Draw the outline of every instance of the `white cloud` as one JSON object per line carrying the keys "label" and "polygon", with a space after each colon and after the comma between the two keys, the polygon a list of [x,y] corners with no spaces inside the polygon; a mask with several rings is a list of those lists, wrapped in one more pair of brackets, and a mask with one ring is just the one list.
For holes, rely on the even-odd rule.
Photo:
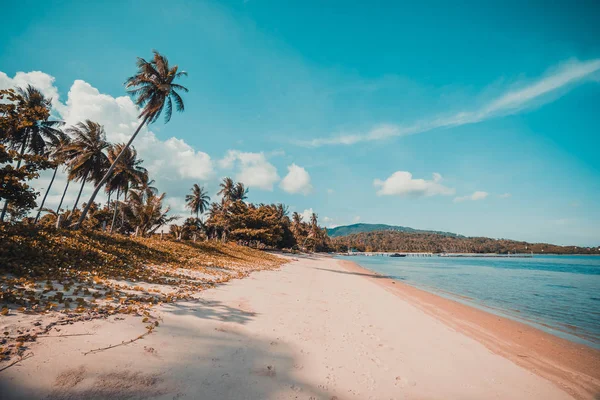
{"label": "white cloud", "polygon": [[306,222],[310,222],[310,219],[313,213],[314,212],[312,208],[308,208],[310,209],[306,209],[301,213],[300,214],[302,217],[302,221]]}
{"label": "white cloud", "polygon": [[[114,97],[104,94],[85,81],[75,80],[69,90],[65,104],[59,101],[58,89],[54,85],[54,77],[38,71],[28,73],[18,72],[12,79],[0,71],[0,88],[7,88],[24,85],[29,83],[38,88],[48,97],[52,97],[54,110],[69,126],[88,118],[103,125],[107,134],[107,139],[111,142],[125,142],[129,139],[139,124],[138,118],[139,110],[130,98],[126,96]],[[213,162],[208,154],[195,150],[183,140],[173,137],[162,140],[144,126],[133,144],[137,150],[140,158],[144,160],[144,165],[150,172],[159,190],[166,191],[173,196],[183,196],[194,181],[207,180],[214,177]],[[51,207],[57,206],[65,181],[61,172],[57,178],[59,182],[55,183],[46,204]],[[76,183],[71,183],[65,202],[69,204],[76,196]],[[44,180],[49,180],[50,171],[45,171],[38,182],[34,182],[34,187],[45,187]],[[88,189],[86,188],[81,200],[85,201]],[[103,196],[98,199],[103,202]]]}
{"label": "white cloud", "polygon": [[588,61],[571,60],[554,69],[544,77],[532,83],[524,85],[517,89],[508,90],[474,110],[466,110],[452,113],[448,115],[441,114],[418,121],[410,125],[384,124],[376,125],[366,133],[344,132],[336,136],[314,139],[306,141],[295,141],[299,146],[316,147],[327,145],[347,145],[421,133],[440,128],[446,128],[481,122],[493,118],[515,114],[551,101],[566,93],[567,89],[586,80],[593,80],[600,70],[600,59],[593,59]]}
{"label": "white cloud", "polygon": [[268,161],[263,153],[242,152],[235,150],[229,150],[225,157],[219,161],[220,168],[230,169],[237,165],[238,169],[235,179],[243,183],[248,187],[252,187],[272,191],[274,185],[280,178],[275,167]]}
{"label": "white cloud", "polygon": [[328,195],[329,194],[333,194],[335,191],[333,189],[329,188],[327,190]]}
{"label": "white cloud", "polygon": [[340,225],[334,222],[334,219],[326,216],[322,218],[320,222],[323,225],[327,228],[334,228]]}
{"label": "white cloud", "polygon": [[475,201],[482,200],[488,197],[489,193],[482,191],[475,191],[473,194],[465,196],[457,197],[454,200],[454,202]]}
{"label": "white cloud", "polygon": [[377,195],[395,195],[413,197],[444,195],[451,195],[455,193],[455,189],[447,187],[442,184],[442,176],[438,173],[433,173],[433,180],[413,179],[412,174],[406,171],[397,171],[384,181],[377,179],[374,180],[374,186],[379,188]]}
{"label": "white cloud", "polygon": [[291,164],[288,168],[288,173],[280,183],[280,187],[285,191],[293,194],[300,193],[306,195],[312,191],[311,178],[308,172],[304,168],[299,166],[295,164]]}
{"label": "white cloud", "polygon": [[54,105],[59,104],[59,96],[57,88],[54,85],[55,78],[40,71],[32,71],[27,73],[23,72],[17,72],[13,78],[8,77],[8,76],[0,70],[0,89],[12,88],[19,87],[24,88],[28,85],[32,85],[41,91],[47,98],[51,98]]}
{"label": "white cloud", "polygon": [[361,219],[361,217],[360,216],[356,216],[353,218],[353,222],[356,223],[358,223]]}
{"label": "white cloud", "polygon": [[502,194],[497,197],[504,198],[509,198],[513,195],[512,194],[507,192],[507,193]]}

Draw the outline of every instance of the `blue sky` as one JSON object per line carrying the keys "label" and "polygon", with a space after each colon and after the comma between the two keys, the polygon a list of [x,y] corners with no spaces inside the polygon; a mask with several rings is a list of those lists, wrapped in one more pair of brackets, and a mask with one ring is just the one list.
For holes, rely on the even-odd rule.
{"label": "blue sky", "polygon": [[[153,124],[136,143],[161,189],[167,192],[174,212],[183,213],[183,198],[194,181],[204,185],[215,195],[220,177],[231,175],[250,185],[250,201],[287,203],[295,211],[314,209],[326,226],[341,225],[358,221],[395,224],[476,235],[580,245],[600,245],[600,24],[600,8],[596,2],[495,2],[424,2],[420,5],[397,2],[299,2],[261,1],[195,2],[174,0],[167,2],[142,1],[72,2],[13,2],[3,7],[8,17],[0,28],[0,87],[34,82],[55,99],[55,114],[70,123],[88,117],[104,124],[111,140],[125,140],[135,125],[135,108],[125,96],[123,81],[135,71],[135,56],[149,57],[155,48],[190,74],[181,83],[188,87],[185,113],[175,115],[170,124]],[[51,193],[50,204],[60,196],[61,181]],[[43,189],[48,181],[44,175],[37,186]]]}

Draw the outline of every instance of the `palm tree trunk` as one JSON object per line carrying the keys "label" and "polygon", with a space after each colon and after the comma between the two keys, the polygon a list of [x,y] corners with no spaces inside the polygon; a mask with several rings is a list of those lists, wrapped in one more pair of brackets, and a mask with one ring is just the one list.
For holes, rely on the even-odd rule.
{"label": "palm tree trunk", "polygon": [[54,181],[57,173],[58,168],[58,164],[54,170],[52,177],[46,192],[43,198],[40,206],[37,213],[34,223],[37,223],[40,216],[41,212]]}
{"label": "palm tree trunk", "polygon": [[86,181],[89,171],[87,171],[84,176],[83,178],[81,187],[77,197],[73,208],[73,212],[75,212],[75,210],[77,207],[81,195],[86,182]]}
{"label": "palm tree trunk", "polygon": [[85,218],[88,212],[90,207],[98,193],[101,188],[106,182],[111,175],[116,166],[124,154],[130,146],[138,134],[141,129],[146,123],[148,119],[147,115],[142,121],[126,145],[124,146],[119,154],[101,180],[96,186],[86,206],[82,212],[80,217],[76,224],[75,223],[74,229],[78,229],[81,225]]}
{"label": "palm tree trunk", "polygon": [[68,189],[70,182],[70,180],[67,176],[67,183],[64,190],[59,203],[58,207],[56,211],[57,215],[61,214],[60,213],[60,207],[61,207]]}
{"label": "palm tree trunk", "polygon": [[110,231],[108,232],[112,233],[113,231],[114,226],[116,222],[117,212],[118,212],[119,202],[120,188],[117,189],[117,194],[115,203],[114,212],[110,229]]}
{"label": "palm tree trunk", "polygon": [[[23,139],[22,145],[20,153],[20,156],[18,160],[16,168],[17,170],[20,168],[22,160],[26,147],[28,137],[26,135]],[[0,222],[3,222],[7,211],[8,204],[10,203],[6,199],[0,217]]]}

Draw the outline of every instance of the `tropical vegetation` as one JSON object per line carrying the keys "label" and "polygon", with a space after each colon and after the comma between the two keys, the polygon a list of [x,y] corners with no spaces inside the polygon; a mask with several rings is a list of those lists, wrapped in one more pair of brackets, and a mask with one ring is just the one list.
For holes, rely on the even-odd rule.
{"label": "tropical vegetation", "polygon": [[[68,127],[52,115],[52,100],[35,87],[29,86],[0,91],[0,198],[3,202],[0,219],[11,224],[23,224],[38,228],[101,230],[109,233],[146,237],[164,234],[169,224],[168,230],[176,240],[217,240],[223,242],[231,241],[251,247],[301,249],[316,251],[327,251],[331,248],[326,230],[318,226],[318,217],[314,214],[305,222],[296,212],[291,219],[284,204],[255,204],[248,202],[248,187],[227,177],[221,181],[218,193],[219,201],[212,202],[207,190],[199,184],[194,183],[184,201],[192,216],[179,224],[173,223],[180,217],[171,215],[171,209],[165,203],[168,194],[159,192],[132,143],[143,127],[156,122],[162,114],[166,124],[171,118],[173,110],[184,111],[185,107],[181,94],[189,90],[177,81],[188,74],[176,66],[172,66],[164,55],[154,51],[152,60],[137,58],[137,72],[125,81],[125,86],[139,108],[139,125],[127,143],[109,143],[104,126],[87,118]],[[46,208],[48,195],[60,170],[66,171],[67,179],[57,209]],[[30,181],[39,177],[40,172],[49,168],[53,173],[43,195],[30,187]],[[71,182],[79,184],[75,201],[69,204],[65,199]],[[86,187],[94,186],[92,194],[84,203],[82,196]],[[107,196],[107,202],[99,203],[96,198],[101,189]],[[43,199],[37,204],[38,197]]]}

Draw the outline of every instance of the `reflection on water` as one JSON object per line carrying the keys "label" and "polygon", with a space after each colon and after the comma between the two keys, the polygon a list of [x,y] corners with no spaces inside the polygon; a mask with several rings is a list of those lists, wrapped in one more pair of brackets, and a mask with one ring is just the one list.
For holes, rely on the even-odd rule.
{"label": "reflection on water", "polygon": [[568,339],[600,348],[600,257],[590,256],[536,256],[532,258],[446,258],[434,257],[420,258],[416,257],[396,258],[377,256],[355,256],[348,258],[366,268],[404,282],[468,304],[475,305],[500,314],[524,321]]}

